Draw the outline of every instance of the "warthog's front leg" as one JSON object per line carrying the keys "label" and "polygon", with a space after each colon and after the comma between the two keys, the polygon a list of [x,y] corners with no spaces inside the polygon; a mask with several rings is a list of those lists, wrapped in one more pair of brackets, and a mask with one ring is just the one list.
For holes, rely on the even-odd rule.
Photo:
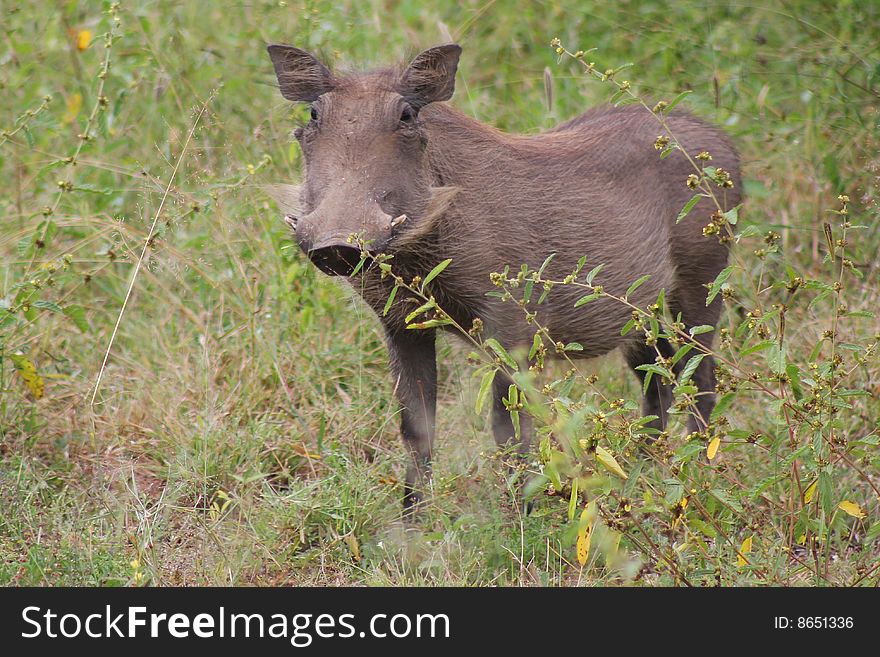
{"label": "warthog's front leg", "polygon": [[407,469],[403,503],[405,514],[409,516],[422,500],[430,481],[432,448],[435,430],[437,375],[436,365],[435,336],[433,330],[413,330],[389,335],[388,340],[395,392],[401,407],[401,433],[403,441],[409,452],[411,461]]}
{"label": "warthog's front leg", "polygon": [[[509,394],[509,387],[513,384],[513,380],[507,375],[499,371],[494,378],[493,385],[492,429],[495,441],[499,448],[504,451],[504,459],[508,475],[515,473],[527,465],[527,459],[533,436],[532,420],[526,411],[519,411],[520,435],[517,441],[516,431],[510,411],[504,403]],[[523,503],[522,510],[527,514],[531,513],[532,503],[522,501],[522,487],[526,481],[525,473],[521,472],[517,478],[517,494]]]}

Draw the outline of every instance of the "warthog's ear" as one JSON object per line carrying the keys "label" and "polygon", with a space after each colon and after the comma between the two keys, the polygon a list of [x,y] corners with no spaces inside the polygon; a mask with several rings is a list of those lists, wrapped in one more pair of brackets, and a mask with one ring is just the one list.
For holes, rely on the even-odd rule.
{"label": "warthog's ear", "polygon": [[333,78],[329,69],[309,53],[296,47],[280,44],[270,44],[267,49],[274,67],[282,96],[288,100],[310,102],[315,100],[321,95],[333,89]]}
{"label": "warthog's ear", "polygon": [[403,73],[398,84],[399,92],[416,110],[432,102],[448,100],[454,94],[455,76],[462,48],[456,44],[447,44],[425,50],[414,59]]}

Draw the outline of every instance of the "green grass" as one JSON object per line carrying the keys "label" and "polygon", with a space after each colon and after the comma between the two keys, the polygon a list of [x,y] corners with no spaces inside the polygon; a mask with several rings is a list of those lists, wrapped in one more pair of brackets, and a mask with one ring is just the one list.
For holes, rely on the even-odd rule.
{"label": "green grass", "polygon": [[[797,0],[763,3],[374,1],[326,2],[122,2],[111,48],[103,44],[113,22],[108,3],[4,4],[0,63],[0,158],[0,500],[0,584],[134,584],[649,585],[681,582],[662,560],[648,558],[626,534],[621,545],[629,557],[617,567],[596,550],[585,568],[577,563],[567,495],[539,495],[533,515],[523,518],[483,418],[473,412],[478,381],[461,345],[445,339],[441,344],[439,421],[433,498],[414,528],[399,520],[404,456],[379,324],[349,290],[316,272],[293,245],[276,208],[258,189],[264,182],[297,181],[302,158],[290,134],[301,112],[278,95],[264,43],[278,40],[319,52],[336,65],[376,65],[452,38],[464,46],[454,105],[505,130],[536,131],[609,99],[613,88],[592,80],[548,46],[554,36],[607,68],[633,63],[626,73],[637,93],[655,102],[689,89],[688,109],[727,128],[743,153],[747,200],[744,223],[781,233],[781,252],[760,259],[754,241],[739,245],[725,327],[762,303],[754,281],[789,281],[788,267],[804,278],[833,281],[822,226],[847,193],[852,223],[868,225],[845,248],[863,277],[846,279],[847,310],[877,310],[880,59],[880,6],[867,0],[835,4]],[[835,431],[852,442],[852,467],[837,467],[820,491],[826,502],[856,501],[868,516],[862,520],[835,513],[813,570],[786,558],[784,529],[802,511],[786,509],[786,482],[768,482],[766,491],[779,506],[760,501],[725,520],[737,544],[754,534],[754,568],[736,567],[736,550],[716,544],[706,567],[690,557],[664,519],[644,520],[664,555],[674,550],[693,583],[758,584],[878,584],[879,463],[876,442],[880,369],[875,351],[847,380],[848,387],[867,391],[837,417]],[[829,305],[802,303],[786,317],[790,359],[805,365],[829,320]],[[721,457],[744,489],[780,474],[785,454],[734,445]],[[582,366],[609,398],[638,399],[638,384],[615,354]],[[727,415],[745,433],[776,431],[765,399],[743,394]],[[122,319],[93,405],[95,384],[137,261],[155,218],[157,227]],[[876,318],[862,317],[841,324],[838,342],[868,346],[879,329]],[[34,364],[46,390],[37,400],[11,359],[17,351]],[[643,466],[640,482],[663,493],[663,468],[631,454],[625,469]],[[545,68],[552,77],[554,105],[545,100]],[[94,39],[79,51],[75,35],[88,29]],[[103,80],[97,77],[106,56],[111,64]]]}

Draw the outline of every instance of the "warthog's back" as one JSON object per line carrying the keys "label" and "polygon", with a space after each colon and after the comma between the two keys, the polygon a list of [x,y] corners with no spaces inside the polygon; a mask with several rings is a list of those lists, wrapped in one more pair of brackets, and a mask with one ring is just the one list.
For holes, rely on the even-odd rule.
{"label": "warthog's back", "polygon": [[[653,301],[661,289],[673,290],[678,267],[693,267],[709,283],[726,262],[726,249],[713,238],[704,238],[701,231],[714,207],[702,200],[687,221],[675,226],[675,217],[694,193],[685,183],[694,168],[680,152],[661,160],[653,144],[664,129],[645,108],[596,109],[546,132],[534,135],[509,135],[485,126],[448,107],[437,105],[425,109],[425,119],[430,129],[429,155],[443,184],[461,188],[443,225],[442,254],[453,259],[448,279],[472,288],[458,291],[485,307],[484,294],[492,288],[487,275],[508,265],[516,271],[522,263],[536,269],[551,252],[556,254],[547,274],[560,280],[572,270],[581,256],[587,256],[588,267],[605,265],[596,281],[612,294],[622,294],[639,276],[651,276],[630,299],[643,306]],[[559,286],[538,311],[556,340],[583,342],[585,357],[607,352],[620,342],[619,329],[629,319],[630,309],[612,299],[602,299],[577,309],[572,306],[585,289]],[[739,188],[736,154],[721,132],[686,114],[669,117],[671,131],[689,153],[711,152],[714,164],[731,171]],[[522,310],[511,303],[490,302],[481,315],[507,343],[529,342],[534,329],[526,326]]]}

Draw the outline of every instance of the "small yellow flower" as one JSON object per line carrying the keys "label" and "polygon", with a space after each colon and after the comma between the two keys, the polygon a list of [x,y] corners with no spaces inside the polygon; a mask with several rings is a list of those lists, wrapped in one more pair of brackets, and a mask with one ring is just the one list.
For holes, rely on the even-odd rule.
{"label": "small yellow flower", "polygon": [[656,138],[654,145],[655,150],[662,150],[668,145],[670,140],[668,136],[661,135]]}
{"label": "small yellow flower", "polygon": [[82,30],[77,33],[76,38],[76,45],[77,49],[81,52],[87,49],[91,43],[92,37],[92,33],[88,30]]}

